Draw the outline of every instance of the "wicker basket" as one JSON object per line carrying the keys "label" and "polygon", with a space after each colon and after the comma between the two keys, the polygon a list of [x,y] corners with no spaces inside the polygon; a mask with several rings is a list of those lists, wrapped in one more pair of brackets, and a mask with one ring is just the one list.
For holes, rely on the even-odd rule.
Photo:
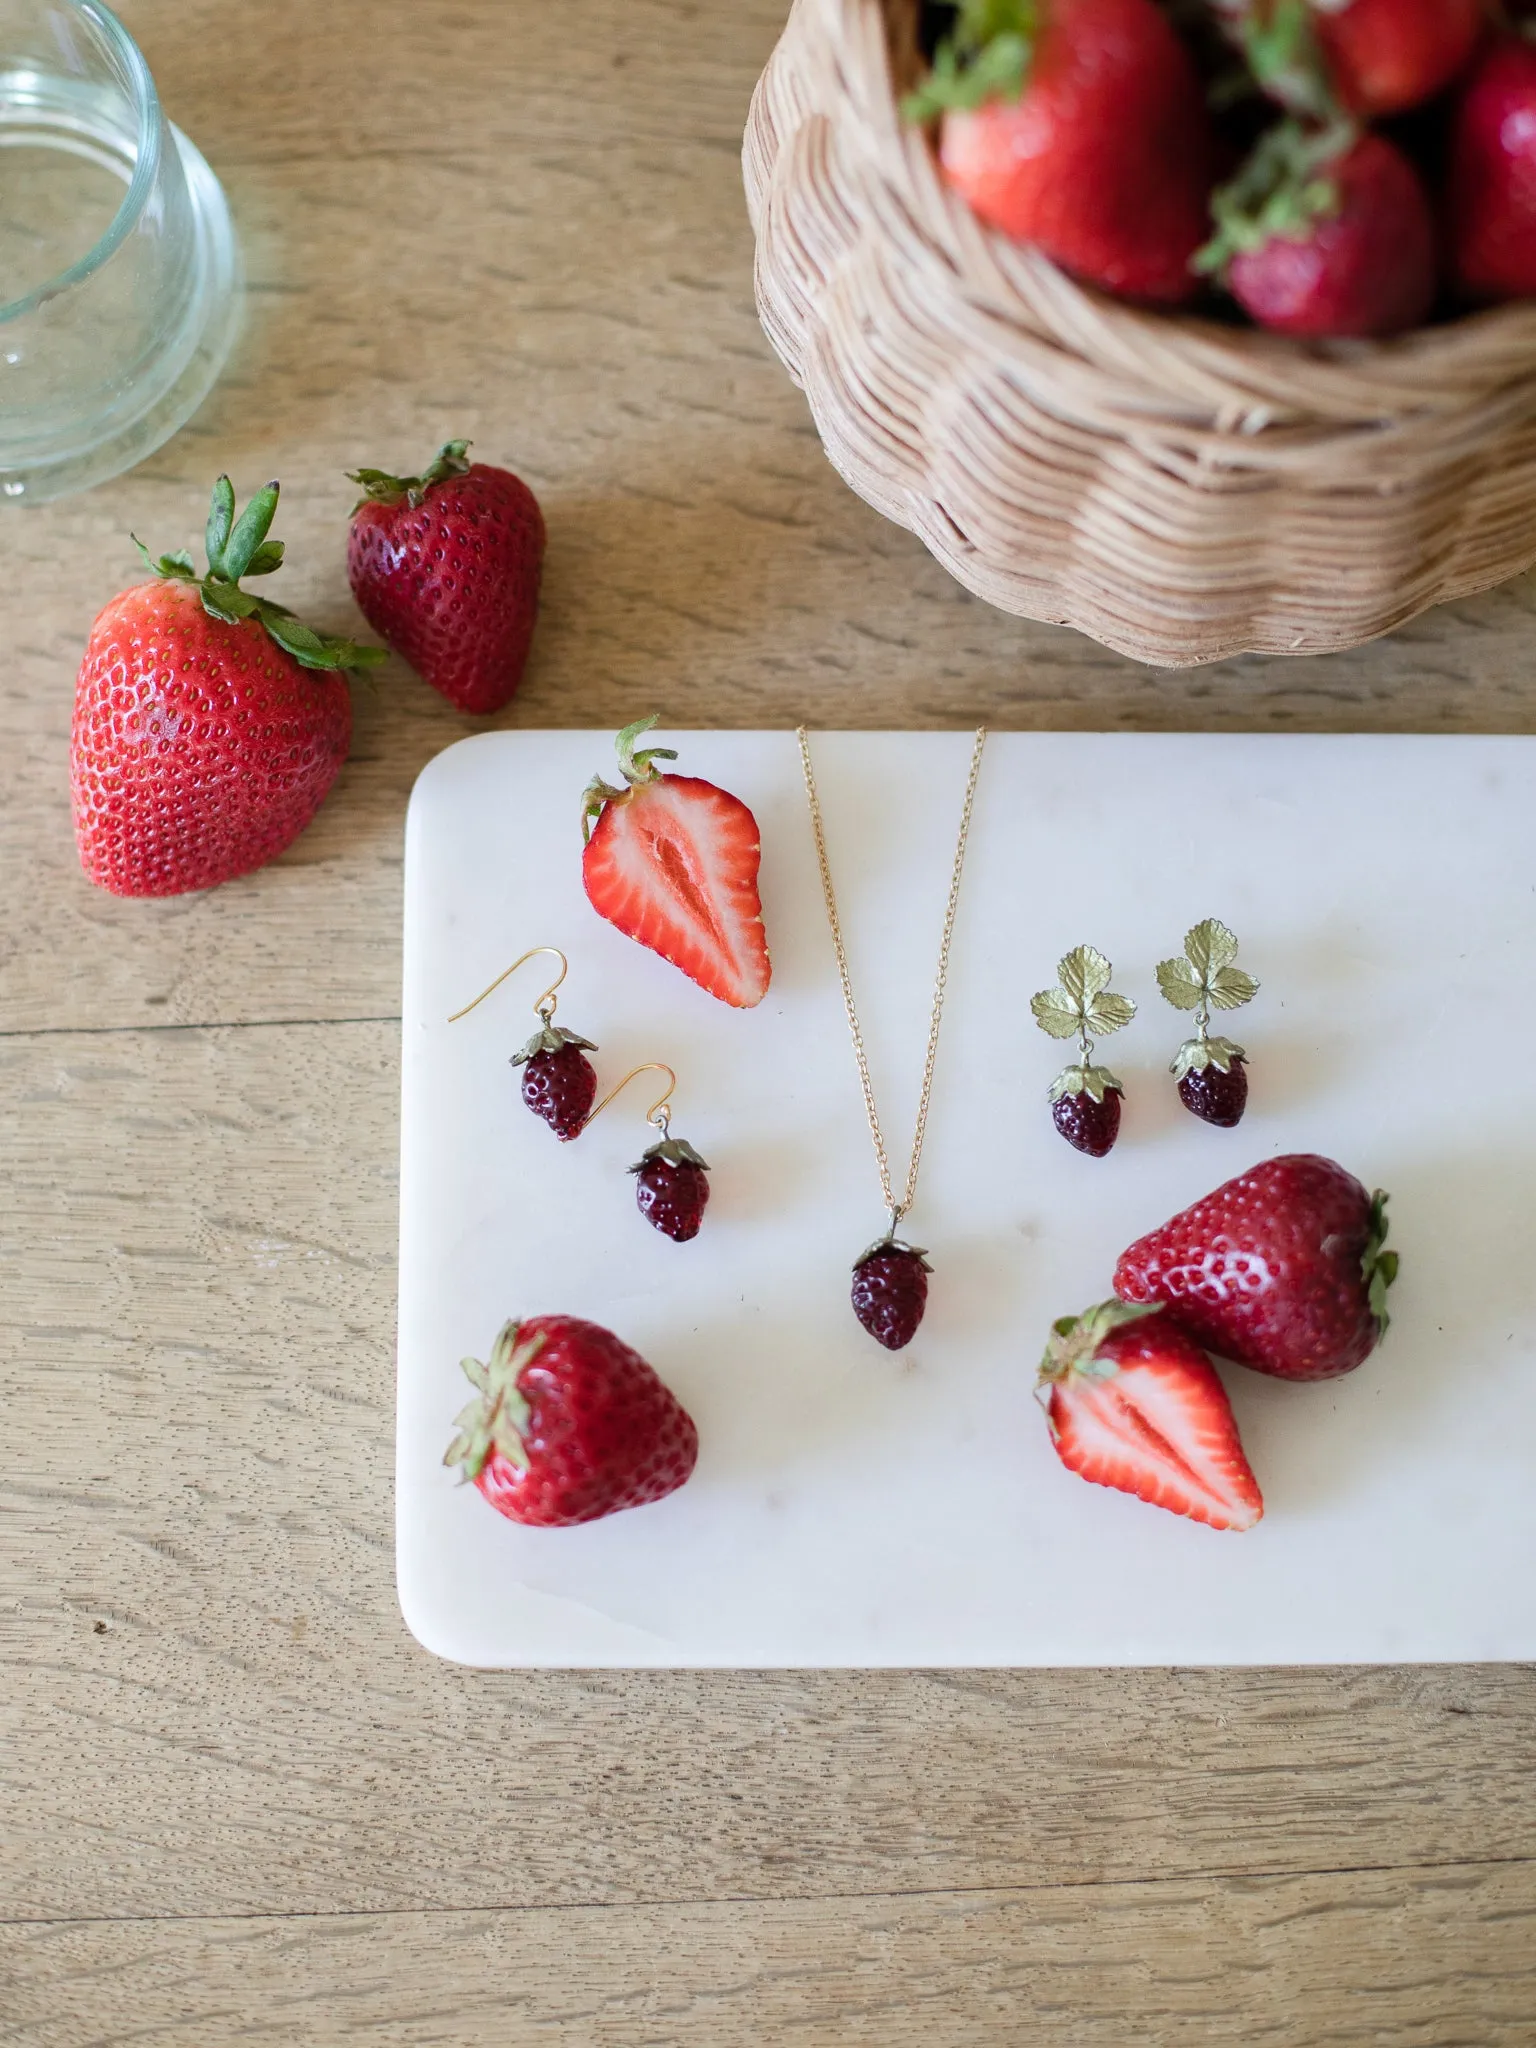
{"label": "wicker basket", "polygon": [[1342,649],[1389,631],[1433,604],[1484,589],[1536,563],[1536,303],[1497,309],[1387,343],[1305,345],[1196,318],[1141,312],[1080,287],[1041,256],[985,229],[939,178],[926,138],[902,124],[896,101],[917,74],[913,0],[799,0],[755,96],[744,150],[761,316],[770,339],[807,396],[830,459],[853,488],[888,517],[913,530],[962,583],[1003,610],[1080,628],[1108,646],[1155,666],[1187,666],[1247,651],[1305,654]]}

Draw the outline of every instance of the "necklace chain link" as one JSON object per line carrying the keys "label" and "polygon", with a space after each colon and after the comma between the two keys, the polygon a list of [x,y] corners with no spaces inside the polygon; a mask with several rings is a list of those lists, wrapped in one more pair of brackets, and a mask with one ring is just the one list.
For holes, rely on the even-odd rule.
{"label": "necklace chain link", "polygon": [[822,815],[812,764],[807,730],[802,726],[797,734],[828,919],[836,954],[843,1001],[862,1088],[865,1108],[892,1234],[914,1203],[927,1125],[946,989],[951,941],[959,900],[966,849],[986,735],[984,726],[976,732],[962,810],[936,973],[923,1078],[905,1189],[899,1203],[894,1196],[889,1161],[878,1114],[872,1079],[860,1028],[827,849]]}

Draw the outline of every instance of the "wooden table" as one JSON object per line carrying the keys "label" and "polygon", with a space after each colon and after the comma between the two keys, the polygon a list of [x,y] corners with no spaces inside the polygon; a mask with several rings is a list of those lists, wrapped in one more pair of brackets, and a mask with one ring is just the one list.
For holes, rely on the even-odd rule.
{"label": "wooden table", "polygon": [[251,263],[250,327],[237,366],[192,428],[130,478],[4,527],[0,988],[5,1393],[0,2038],[21,2044],[286,2042],[825,2044],[1529,2044],[1536,2036],[1536,1699],[1527,1669],[812,1675],[479,1676],[433,1663],[402,1630],[390,1570],[400,822],[412,778],[468,725],[396,664],[359,689],[355,755],[317,823],[283,862],[209,896],[140,905],[94,893],[76,870],[65,788],[72,675],[93,611],[134,572],[128,528],[163,547],[197,540],[212,476],[284,479],[285,599],[328,629],[352,628],[341,546],[357,463],[410,467],[458,432],[534,481],[552,527],[547,604],[531,676],[507,723],[615,725],[655,705],[674,723],[1536,731],[1531,585],[1453,608],[1354,656],[1157,676],[1073,636],[989,612],[841,487],[755,323],[737,153],[748,98],[784,0],[269,0],[260,8],[127,4],[170,107],[226,177]]}

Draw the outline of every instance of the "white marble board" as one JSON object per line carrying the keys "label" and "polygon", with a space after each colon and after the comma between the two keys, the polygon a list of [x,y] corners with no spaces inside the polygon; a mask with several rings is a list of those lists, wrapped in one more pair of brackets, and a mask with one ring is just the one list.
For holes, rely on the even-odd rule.
{"label": "white marble board", "polygon": [[[435,1654],[476,1666],[862,1666],[1208,1664],[1536,1658],[1536,1068],[1536,740],[1492,738],[993,735],[982,772],[921,1190],[909,1231],[935,1265],[927,1322],[905,1354],[882,1353],[851,1318],[848,1267],[885,1221],[834,972],[792,734],[666,733],[688,771],[729,786],[758,814],[774,986],[756,1012],[732,1013],[597,918],[580,889],[578,795],[613,759],[607,733],[520,731],[471,738],[434,760],[417,783],[407,825],[397,1493],[397,1580],[407,1625]],[[1225,1374],[1269,1512],[1250,1535],[1220,1535],[1075,1479],[1056,1463],[1032,1391],[1049,1321],[1104,1296],[1122,1245],[1245,1166],[1290,1150],[1323,1150],[1390,1194],[1402,1273],[1386,1345],[1347,1380],[1293,1388],[1232,1367]],[[485,1352],[507,1315],[560,1311],[595,1318],[639,1348],[686,1403],[702,1434],[696,1477],[669,1500],[572,1531],[527,1531],[504,1520],[439,1462],[467,1390],[456,1361]],[[818,735],[814,746],[871,1061],[894,1152],[905,1160],[969,734]],[[568,1146],[523,1110],[508,1057],[531,1031],[537,963],[460,1024],[445,1020],[526,947],[547,942],[571,955],[560,1020],[598,1042],[604,1078],[656,1057],[680,1072],[675,1124],[716,1170],[704,1233],[678,1247],[639,1219],[626,1169],[646,1143],[641,1088]],[[1183,1021],[1157,997],[1152,968],[1207,914],[1232,924],[1263,993],[1233,1026],[1251,1054],[1252,1107],[1236,1133],[1204,1127],[1180,1108],[1166,1069]],[[1120,1146],[1102,1163],[1074,1154],[1051,1128],[1044,1093],[1061,1053],[1030,1024],[1027,1000],[1078,941],[1106,950],[1142,1015],[1105,1051],[1130,1091]]]}

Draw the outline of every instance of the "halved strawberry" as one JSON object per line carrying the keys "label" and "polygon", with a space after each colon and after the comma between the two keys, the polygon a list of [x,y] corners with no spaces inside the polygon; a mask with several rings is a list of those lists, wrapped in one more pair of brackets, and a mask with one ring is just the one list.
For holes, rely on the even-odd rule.
{"label": "halved strawberry", "polygon": [[1263,1499],[1242,1447],[1229,1399],[1214,1367],[1192,1340],[1159,1311],[1111,1301],[1056,1323],[1040,1369],[1039,1390],[1059,1458],[1079,1476],[1218,1529],[1246,1531],[1263,1517]]}
{"label": "halved strawberry", "polygon": [[583,875],[587,897],[599,914],[632,939],[663,956],[714,997],[736,1008],[754,1007],[766,995],[771,973],[759,897],[760,835],[753,813],[738,799],[705,780],[657,772],[655,761],[676,759],[671,749],[637,748],[637,741],[657,723],[654,715],[623,728],[615,742],[626,787],[618,789],[596,778],[585,793]]}

